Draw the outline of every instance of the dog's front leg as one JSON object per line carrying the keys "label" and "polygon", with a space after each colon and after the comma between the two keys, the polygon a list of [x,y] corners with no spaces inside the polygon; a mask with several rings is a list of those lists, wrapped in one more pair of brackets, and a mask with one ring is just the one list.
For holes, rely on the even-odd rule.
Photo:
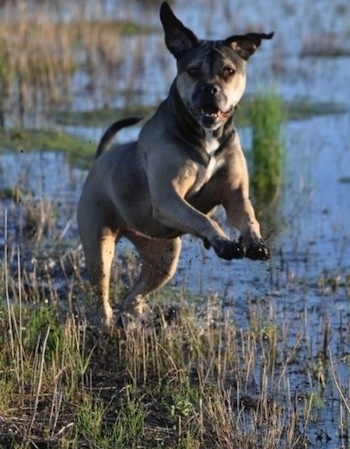
{"label": "dog's front leg", "polygon": [[156,206],[153,210],[154,217],[167,226],[177,230],[183,233],[189,233],[202,239],[207,248],[213,247],[218,257],[228,260],[237,259],[242,259],[245,255],[245,247],[239,242],[234,242],[229,239],[219,225],[213,220],[195,209],[179,196],[172,196],[168,195],[168,200],[171,207]]}
{"label": "dog's front leg", "polygon": [[226,210],[229,223],[240,231],[241,235],[239,240],[242,244],[245,257],[255,260],[265,260],[269,259],[270,255],[269,249],[263,241],[260,232],[260,226],[255,216],[254,210],[249,198],[243,194],[242,190],[240,189],[230,194],[230,200],[224,202],[224,207]]}
{"label": "dog's front leg", "polygon": [[240,243],[231,241],[216,221],[198,210],[188,203],[186,196],[196,182],[196,166],[191,164],[183,168],[178,169],[172,164],[160,171],[154,169],[155,165],[150,164],[149,183],[150,192],[153,209],[153,217],[159,222],[184,234],[188,233],[201,238],[207,247],[212,246],[219,257],[228,260],[240,258],[244,257],[243,247]]}
{"label": "dog's front leg", "polygon": [[228,180],[223,191],[223,198],[222,203],[227,215],[228,220],[231,226],[239,230],[241,234],[240,239],[246,257],[255,260],[267,260],[270,256],[269,248],[265,244],[262,239],[260,231],[260,226],[256,218],[254,210],[249,197],[249,181],[246,161],[237,139],[237,146],[234,159],[228,166]]}

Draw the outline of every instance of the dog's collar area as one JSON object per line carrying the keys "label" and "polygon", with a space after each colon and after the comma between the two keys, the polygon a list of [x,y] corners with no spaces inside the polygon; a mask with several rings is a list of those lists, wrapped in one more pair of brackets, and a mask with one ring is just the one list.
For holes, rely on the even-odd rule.
{"label": "dog's collar area", "polygon": [[206,165],[210,165],[211,159],[217,159],[221,153],[234,138],[236,132],[233,123],[231,119],[223,126],[216,130],[208,130],[203,128],[202,154],[205,154]]}

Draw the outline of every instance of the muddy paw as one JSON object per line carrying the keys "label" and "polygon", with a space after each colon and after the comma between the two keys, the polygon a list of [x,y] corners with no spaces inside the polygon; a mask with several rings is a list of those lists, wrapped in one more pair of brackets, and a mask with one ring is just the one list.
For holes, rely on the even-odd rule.
{"label": "muddy paw", "polygon": [[252,260],[266,260],[270,259],[270,249],[265,245],[263,241],[261,241],[257,244],[248,246],[246,249],[246,252],[245,257],[246,257]]}
{"label": "muddy paw", "polygon": [[246,250],[245,245],[241,242],[235,242],[222,238],[218,238],[213,245],[215,251],[218,256],[219,257],[226,260],[238,259],[242,259],[245,255]]}

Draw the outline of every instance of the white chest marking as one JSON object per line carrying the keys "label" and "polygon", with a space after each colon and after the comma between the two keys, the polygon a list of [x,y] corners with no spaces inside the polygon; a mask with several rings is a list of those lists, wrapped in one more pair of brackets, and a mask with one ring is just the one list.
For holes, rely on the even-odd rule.
{"label": "white chest marking", "polygon": [[223,160],[218,160],[215,156],[215,152],[219,149],[220,144],[217,138],[213,136],[213,132],[209,131],[206,131],[206,150],[209,156],[210,156],[209,163],[206,169],[205,178],[204,182],[207,182],[223,164]]}
{"label": "white chest marking", "polygon": [[211,156],[216,152],[220,145],[217,138],[213,136],[213,132],[209,131],[206,131],[206,151],[210,157]]}
{"label": "white chest marking", "polygon": [[197,180],[193,189],[194,194],[199,191],[213,176],[224,164],[224,160],[220,157],[219,159],[215,157],[215,153],[220,145],[217,139],[213,137],[212,132],[207,131],[206,134],[206,145],[205,149],[209,156],[209,161],[207,166],[204,170],[200,170]]}
{"label": "white chest marking", "polygon": [[208,181],[210,179],[220,166],[222,164],[218,163],[218,162],[214,156],[211,156],[209,162],[208,166],[206,168],[204,183]]}

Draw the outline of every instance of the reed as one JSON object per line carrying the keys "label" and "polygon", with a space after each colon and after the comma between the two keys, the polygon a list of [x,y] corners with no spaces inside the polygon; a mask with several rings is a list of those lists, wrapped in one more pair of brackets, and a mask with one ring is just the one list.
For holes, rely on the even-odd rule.
{"label": "reed", "polygon": [[[21,448],[44,444],[60,448],[96,447],[109,449],[118,448],[156,447],[186,449],[239,447],[243,449],[299,448],[306,446],[308,426],[315,417],[314,410],[321,405],[314,399],[323,393],[314,386],[305,402],[295,400],[290,384],[289,375],[290,363],[298,353],[303,366],[301,344],[307,337],[302,329],[293,335],[294,346],[290,346],[289,327],[279,328],[273,310],[265,311],[255,302],[249,304],[249,322],[246,329],[237,328],[231,318],[222,315],[214,325],[199,319],[194,305],[186,305],[186,293],[175,325],[165,326],[160,319],[158,325],[132,331],[116,329],[114,335],[105,335],[88,325],[85,313],[75,305],[74,312],[59,303],[48,305],[39,288],[33,305],[30,301],[23,301],[20,293],[0,311],[1,344],[0,363],[2,401],[0,411],[2,420],[1,443],[11,447]],[[11,299],[13,289],[1,292]],[[312,375],[312,368],[305,371],[305,379]],[[75,282],[82,291],[81,279],[76,278]],[[334,378],[339,379],[333,364]]]}
{"label": "reed", "polygon": [[[112,21],[106,18],[98,21],[91,19],[89,8],[71,8],[69,20],[61,20],[63,5],[57,5],[56,18],[52,10],[39,2],[33,5],[25,2],[15,2],[11,8],[5,8],[0,18],[0,125],[5,126],[17,124],[35,126],[40,122],[40,117],[45,117],[50,109],[69,106],[77,89],[87,89],[89,97],[95,97],[102,106],[108,106],[110,101],[110,78],[118,79],[118,71],[123,60],[121,48],[121,36],[126,34],[148,32],[147,27],[137,27],[131,23]],[[77,86],[74,80],[74,75],[85,82]],[[140,53],[135,56],[135,64],[142,57]]]}
{"label": "reed", "polygon": [[258,95],[251,100],[250,109],[252,132],[252,144],[253,174],[252,183],[254,194],[259,202],[265,205],[273,203],[280,193],[283,182],[283,173],[285,150],[282,136],[281,127],[284,117],[281,100],[276,93],[272,92],[262,95]]}

